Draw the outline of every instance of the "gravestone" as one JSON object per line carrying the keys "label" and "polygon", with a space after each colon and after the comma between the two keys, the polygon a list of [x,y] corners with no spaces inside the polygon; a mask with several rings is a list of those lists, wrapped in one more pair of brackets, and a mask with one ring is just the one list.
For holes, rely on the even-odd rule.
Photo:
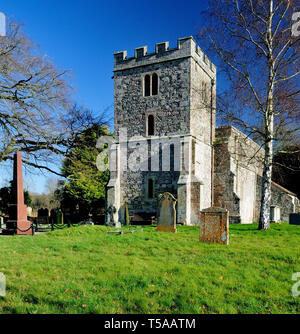
{"label": "gravestone", "polygon": [[172,194],[168,193],[165,193],[161,195],[160,194],[158,207],[157,224],[157,231],[170,232],[176,232],[176,211],[175,207],[177,201]]}
{"label": "gravestone", "polygon": [[292,213],[294,214],[290,214],[289,219],[289,224],[294,225],[299,225],[300,227],[300,214]]}
{"label": "gravestone", "polygon": [[109,206],[107,210],[107,223],[105,223],[109,226],[117,228],[121,228],[122,225],[121,222],[115,220],[115,217],[118,216],[117,213],[118,211],[115,206]]}
{"label": "gravestone", "polygon": [[57,221],[57,211],[54,209],[52,209],[50,213],[50,222],[51,224],[55,224]]}
{"label": "gravestone", "polygon": [[56,218],[56,224],[64,224],[64,220],[63,213],[60,209],[57,211]]}
{"label": "gravestone", "polygon": [[32,234],[31,223],[27,218],[27,208],[24,202],[23,178],[22,165],[22,156],[18,151],[14,156],[14,173],[12,187],[12,192],[14,203],[10,204],[10,209],[9,207],[10,214],[6,226],[7,227],[3,234],[9,234],[28,235]]}
{"label": "gravestone", "polygon": [[229,213],[226,209],[222,208],[218,208],[212,207],[214,208],[208,208],[203,210],[200,214],[200,242],[206,242],[219,243],[229,245]]}
{"label": "gravestone", "polygon": [[64,211],[64,224],[67,224],[69,227],[71,223],[71,213],[69,208],[66,208]]}
{"label": "gravestone", "polygon": [[43,217],[43,210],[41,207],[38,211],[38,217],[40,217],[38,218]]}
{"label": "gravestone", "polygon": [[49,217],[49,210],[46,208],[40,208],[38,211],[38,217]]}

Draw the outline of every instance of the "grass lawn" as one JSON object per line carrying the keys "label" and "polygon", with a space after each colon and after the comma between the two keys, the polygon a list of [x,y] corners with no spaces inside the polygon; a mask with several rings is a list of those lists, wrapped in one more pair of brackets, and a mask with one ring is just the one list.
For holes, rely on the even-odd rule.
{"label": "grass lawn", "polygon": [[106,235],[108,228],[101,226],[85,226],[52,232],[32,237],[0,237],[0,271],[6,275],[7,289],[7,297],[0,297],[0,313],[171,313],[300,313],[300,297],[293,297],[291,290],[293,285],[292,274],[300,271],[300,227],[286,224],[275,225],[268,231],[257,231],[257,225],[230,225],[230,246],[199,243],[199,227],[179,227],[177,234],[158,232],[152,227],[144,227],[144,231],[132,234],[116,235]]}

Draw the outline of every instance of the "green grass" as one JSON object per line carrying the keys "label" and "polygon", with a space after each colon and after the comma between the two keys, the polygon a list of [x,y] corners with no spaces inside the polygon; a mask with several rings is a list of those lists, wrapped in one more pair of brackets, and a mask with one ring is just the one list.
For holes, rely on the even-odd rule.
{"label": "green grass", "polygon": [[275,225],[268,231],[257,231],[257,225],[230,225],[230,246],[199,243],[199,227],[179,227],[177,234],[158,232],[152,227],[144,227],[144,231],[132,234],[116,235],[106,235],[108,228],[100,226],[86,226],[57,231],[32,237],[0,237],[0,271],[6,275],[7,285],[7,294],[5,298],[0,298],[0,313],[167,313],[300,313],[300,298],[292,295],[291,289],[295,282],[291,280],[293,272],[300,272],[300,227],[286,224]]}

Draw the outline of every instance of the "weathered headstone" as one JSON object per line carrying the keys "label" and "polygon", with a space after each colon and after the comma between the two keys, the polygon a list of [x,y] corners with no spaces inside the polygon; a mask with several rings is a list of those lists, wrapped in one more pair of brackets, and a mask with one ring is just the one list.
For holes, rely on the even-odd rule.
{"label": "weathered headstone", "polygon": [[290,214],[289,219],[289,224],[294,225],[299,225],[300,227],[300,214],[292,213],[294,214]]}
{"label": "weathered headstone", "polygon": [[107,210],[107,225],[113,227],[117,228],[121,228],[122,224],[117,219],[116,221],[116,217],[118,217],[117,213],[118,211],[115,206],[110,206]]}
{"label": "weathered headstone", "polygon": [[157,231],[170,232],[176,232],[176,208],[175,210],[177,200],[176,200],[172,194],[168,193],[163,193],[165,194],[160,195],[158,207]]}
{"label": "weathered headstone", "polygon": [[12,190],[14,203],[10,204],[10,216],[7,222],[7,230],[3,233],[8,234],[28,235],[32,234],[31,223],[27,218],[27,208],[24,202],[23,178],[22,165],[22,156],[18,151],[14,156],[14,170],[13,185]]}
{"label": "weathered headstone", "polygon": [[208,208],[203,210],[200,214],[200,242],[208,242],[225,244],[229,245],[229,213],[226,209],[222,208],[218,208],[212,207],[214,208]]}

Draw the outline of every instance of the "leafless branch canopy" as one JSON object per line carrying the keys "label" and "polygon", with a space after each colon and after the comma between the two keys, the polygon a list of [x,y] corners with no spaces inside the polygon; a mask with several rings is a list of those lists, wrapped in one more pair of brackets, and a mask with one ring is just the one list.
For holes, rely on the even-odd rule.
{"label": "leafless branch canopy", "polygon": [[[9,22],[7,37],[0,37],[0,162],[11,159],[14,152],[19,151],[23,153],[25,163],[31,166],[60,174],[51,167],[51,163],[57,162],[57,157],[65,152],[68,148],[75,132],[95,121],[91,113],[73,104],[71,100],[70,72],[58,69],[48,57],[39,53],[38,49],[34,44],[23,32],[20,25],[14,22]],[[98,122],[105,122],[103,114]]]}
{"label": "leafless branch canopy", "polygon": [[[217,101],[217,111],[221,120],[226,124],[233,124],[250,135],[254,139],[264,144],[266,133],[265,127],[270,120],[266,116],[274,116],[274,131],[270,140],[289,141],[296,136],[299,138],[300,124],[300,113],[299,109],[300,89],[299,82],[300,66],[299,47],[300,37],[293,36],[292,29],[295,23],[292,19],[293,13],[300,10],[296,5],[296,1],[290,0],[215,0],[210,2],[210,7],[203,15],[207,27],[201,30],[198,35],[200,45],[207,50],[211,57],[217,63],[221,81],[226,83],[220,86]],[[270,90],[274,90],[272,112],[270,108]],[[272,73],[270,76],[270,64],[272,68]]]}

